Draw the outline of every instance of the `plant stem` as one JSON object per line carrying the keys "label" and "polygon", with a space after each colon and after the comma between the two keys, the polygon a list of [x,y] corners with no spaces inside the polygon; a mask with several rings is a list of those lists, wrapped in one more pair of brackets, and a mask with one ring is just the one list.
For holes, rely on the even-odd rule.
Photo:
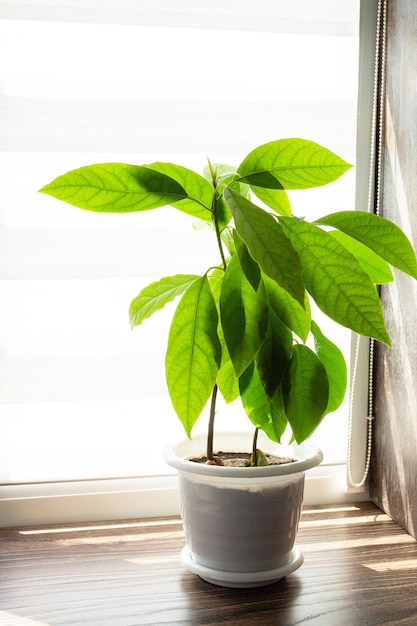
{"label": "plant stem", "polygon": [[206,455],[208,460],[213,460],[213,452],[214,430],[214,423],[216,402],[217,392],[218,389],[217,384],[215,384],[212,392],[211,399],[210,414],[209,419],[207,441],[207,451]]}
{"label": "plant stem", "polygon": [[254,465],[257,466],[257,442],[259,429],[257,428],[255,428],[254,436],[253,439],[252,456]]}
{"label": "plant stem", "polygon": [[227,266],[222,244],[221,239],[221,235],[218,220],[218,207],[217,209],[218,202],[217,198],[213,200],[213,217],[216,234],[218,247],[220,252],[221,257],[224,271]]}
{"label": "plant stem", "polygon": [[[216,234],[217,242],[222,262],[223,268],[225,271],[227,266],[222,244],[218,217],[219,197],[217,194],[217,183],[216,170],[209,161],[210,170],[211,170],[214,192],[212,204],[212,212],[213,222]],[[214,424],[218,386],[215,384],[212,391],[207,441],[207,460],[213,460],[214,429]]]}
{"label": "plant stem", "polygon": [[212,203],[212,214],[213,222],[216,234],[217,242],[220,254],[222,261],[223,268],[225,271],[227,266],[221,241],[221,236],[219,224],[218,213],[219,206],[218,185],[217,174],[216,167],[211,164],[209,159],[209,166],[212,178],[212,181],[214,189],[214,193]]}

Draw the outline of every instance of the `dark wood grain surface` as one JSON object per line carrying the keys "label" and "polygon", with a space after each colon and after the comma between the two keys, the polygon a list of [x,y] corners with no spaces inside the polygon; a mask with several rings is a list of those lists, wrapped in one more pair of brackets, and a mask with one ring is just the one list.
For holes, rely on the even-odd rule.
{"label": "dark wood grain surface", "polygon": [[216,587],[185,571],[179,560],[179,553],[184,541],[181,523],[177,518],[109,524],[10,530],[0,530],[0,626],[125,626],[178,624],[185,625],[248,625],[369,626],[417,624],[417,543],[373,504],[363,503],[357,505],[311,508],[304,509],[297,543],[304,553],[305,561],[301,568],[279,583],[251,590],[235,590]]}

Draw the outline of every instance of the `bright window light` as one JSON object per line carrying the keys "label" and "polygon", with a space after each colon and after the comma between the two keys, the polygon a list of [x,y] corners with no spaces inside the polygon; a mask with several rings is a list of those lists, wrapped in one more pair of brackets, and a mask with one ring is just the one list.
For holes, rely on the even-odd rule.
{"label": "bright window light", "polygon": [[[303,34],[109,24],[0,19],[0,164],[3,182],[0,188],[1,249],[0,254],[0,369],[0,483],[5,484],[164,475],[170,473],[161,459],[161,447],[170,440],[185,437],[168,399],[164,376],[164,354],[172,306],[158,314],[132,333],[127,314],[129,303],[148,282],[173,273],[203,271],[218,255],[206,230],[195,231],[188,217],[170,208],[129,215],[98,215],[73,208],[36,192],[40,187],[70,169],[95,162],[122,161],[137,164],[171,160],[201,171],[208,157],[237,165],[255,145],[283,137],[298,136],[317,141],[355,164],[358,66],[358,36]],[[353,170],[327,188],[291,193],[294,212],[301,216],[354,208],[355,174]],[[327,418],[313,439],[324,451],[326,464],[346,461],[347,401],[338,412]],[[221,408],[216,422],[223,431],[241,426],[239,404]],[[350,334],[328,324],[329,334],[349,352]],[[194,432],[205,431],[207,416],[202,416]]]}

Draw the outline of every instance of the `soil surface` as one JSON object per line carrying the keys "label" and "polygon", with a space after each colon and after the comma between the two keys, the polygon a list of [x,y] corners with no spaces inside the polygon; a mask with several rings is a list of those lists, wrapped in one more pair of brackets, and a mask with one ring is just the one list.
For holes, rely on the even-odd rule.
{"label": "soil surface", "polygon": [[[215,453],[215,457],[220,458],[222,461],[224,466],[233,467],[249,467],[249,460],[251,455],[249,453],[229,452],[224,452],[220,451]],[[265,455],[269,465],[277,465],[294,462],[297,460],[293,458],[277,456],[267,453]],[[207,464],[207,456],[201,456],[203,457],[191,458],[190,460],[198,463]]]}

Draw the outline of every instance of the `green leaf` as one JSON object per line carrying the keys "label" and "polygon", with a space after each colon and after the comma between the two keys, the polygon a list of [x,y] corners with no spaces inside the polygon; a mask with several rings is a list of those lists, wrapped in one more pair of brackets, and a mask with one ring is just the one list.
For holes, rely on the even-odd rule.
{"label": "green leaf", "polygon": [[233,215],[237,232],[246,245],[252,258],[256,261],[263,271],[282,287],[287,290],[289,294],[303,306],[304,302],[304,285],[302,280],[301,265],[297,254],[288,238],[281,227],[273,217],[249,201],[230,189],[226,189],[223,195]]}
{"label": "green leaf", "polygon": [[258,353],[263,341],[266,330],[267,318],[266,295],[264,289],[260,289],[258,292],[254,290],[243,273],[238,258],[234,254],[229,263],[223,279],[220,298],[220,314],[222,327],[229,354],[234,366],[236,376],[240,376]]}
{"label": "green leaf", "polygon": [[236,375],[233,363],[230,357],[223,333],[223,329],[220,323],[218,326],[218,334],[221,345],[221,362],[220,367],[216,381],[218,388],[227,404],[233,402],[239,395],[238,377]]}
{"label": "green leaf", "polygon": [[[249,186],[238,181],[238,176],[236,175],[237,167],[228,164],[216,163],[212,165],[216,173],[219,189],[223,186],[229,186],[236,191],[245,197],[246,197],[249,191]],[[212,182],[212,175],[209,167],[205,167],[203,172],[205,177],[208,181]]]}
{"label": "green leaf", "polygon": [[269,399],[272,420],[273,424],[274,432],[276,435],[276,441],[280,442],[281,438],[288,426],[288,421],[287,417],[285,413],[285,409],[283,397],[282,392],[282,384],[276,390],[273,397]]}
{"label": "green leaf", "polygon": [[231,212],[230,212],[229,208],[224,200],[223,194],[217,200],[218,203],[217,207],[218,217],[218,221],[220,230],[223,230],[228,225],[232,218]]}
{"label": "green leaf", "polygon": [[104,163],[85,166],[68,172],[58,177],[49,184],[41,188],[40,191],[82,209],[98,212],[122,213],[149,210],[176,202],[187,197],[187,193],[179,183],[168,176],[145,167],[118,163]]}
{"label": "green leaf", "polygon": [[304,221],[298,222],[291,218],[279,218],[284,230],[291,239],[293,246],[298,252],[303,269],[303,277],[307,289],[323,312],[338,323],[362,335],[371,337],[390,345],[390,340],[385,327],[381,303],[375,287],[368,275],[362,268],[358,260],[328,233],[315,226]]}
{"label": "green leaf", "polygon": [[[221,347],[221,363],[216,382],[221,393],[227,404],[235,400],[239,394],[238,379],[235,373],[232,361],[231,361],[225,340],[221,323],[219,322],[217,331]],[[210,285],[216,304],[218,311],[220,311],[220,297],[223,278],[225,273],[222,268],[215,268],[212,272],[209,278]]]}
{"label": "green leaf", "polygon": [[271,308],[287,327],[297,334],[300,339],[305,343],[310,332],[311,318],[310,304],[308,295],[305,291],[304,307],[291,297],[286,290],[281,287],[274,281],[265,275],[263,275],[263,280],[267,291],[268,301]]}
{"label": "green leaf", "polygon": [[264,341],[256,359],[256,364],[263,384],[268,397],[272,398],[276,390],[281,383],[283,374],[288,364],[291,355],[293,343],[292,334],[290,330],[275,314],[270,308],[268,319],[268,328]]}
{"label": "green leaf", "polygon": [[233,228],[233,238],[235,251],[238,257],[241,268],[252,287],[255,291],[258,289],[261,277],[261,272],[257,263],[252,258],[249,253],[248,249],[235,230]]}
{"label": "green leaf", "polygon": [[326,414],[336,410],[342,403],[346,392],[347,382],[347,372],[346,363],[343,354],[339,348],[323,334],[316,323],[312,321],[311,329],[315,340],[316,352],[326,371],[329,383],[329,398],[326,410]]}
{"label": "green leaf", "polygon": [[[291,215],[291,207],[288,196],[284,190],[269,189],[253,187],[252,190],[257,197],[280,214],[287,215]],[[218,179],[219,186],[228,186],[241,195],[249,199],[249,185],[239,182],[236,174],[237,168],[233,166],[224,164],[214,164]],[[204,174],[207,180],[212,181],[212,175],[209,167],[205,167]],[[222,225],[227,225],[231,218],[231,214],[226,205],[228,216],[227,222]],[[221,196],[221,206],[223,207],[225,203],[222,202],[223,198]]]}
{"label": "green leaf", "polygon": [[238,379],[235,372],[233,364],[228,353],[226,345],[222,343],[222,359],[220,369],[216,381],[219,389],[226,403],[228,404],[234,401],[239,395],[239,388]]}
{"label": "green leaf", "polygon": [[[242,195],[246,197],[249,191],[249,186],[245,184],[236,181],[236,167],[227,164],[215,163],[208,167],[204,168],[204,177],[213,184],[212,168],[216,175],[218,192],[220,193],[224,187],[228,185]],[[218,219],[220,230],[224,229],[229,223],[232,217],[231,213],[221,194],[218,200]]]}
{"label": "green leaf", "polygon": [[217,178],[217,180],[228,179],[234,177],[236,172],[236,167],[232,165],[221,163],[211,163],[209,160],[209,165],[204,168],[203,173],[205,179],[211,183],[213,182],[213,177]]}
{"label": "green leaf", "polygon": [[169,392],[173,406],[184,427],[186,433],[190,437],[192,428],[206,404],[214,387],[221,359],[221,348],[217,333],[218,315],[214,299],[206,276],[196,280],[183,295],[179,303],[173,318],[169,335],[166,357],[166,375]]}
{"label": "green leaf", "polygon": [[129,310],[130,323],[132,328],[141,324],[144,319],[149,318],[152,314],[161,309],[167,304],[183,293],[200,276],[194,275],[184,275],[181,274],[173,276],[161,278],[158,282],[154,282],[142,289],[138,296],[132,300]]}
{"label": "green leaf", "polygon": [[289,138],[266,143],[254,149],[244,160],[238,168],[241,182],[245,182],[253,186],[271,189],[304,189],[324,185],[334,181],[350,168],[349,164],[329,150],[312,141],[295,138]]}
{"label": "green leaf", "polygon": [[252,362],[238,380],[242,403],[246,413],[254,426],[264,431],[271,440],[279,442],[285,428],[287,422],[284,424],[278,420],[274,421],[269,402],[258,373],[257,369]]}
{"label": "green leaf", "polygon": [[390,264],[417,279],[417,261],[415,252],[408,238],[398,226],[385,218],[363,211],[341,211],[324,217],[315,222],[332,226],[342,231],[366,245]]}
{"label": "green leaf", "polygon": [[234,235],[235,229],[229,228],[225,229],[221,232],[221,241],[226,247],[230,255],[234,254],[236,251],[234,241]]}
{"label": "green leaf", "polygon": [[296,441],[300,443],[309,437],[321,422],[327,408],[329,396],[329,385],[325,368],[321,361],[314,352],[304,345],[295,345],[289,365],[285,373],[282,385],[285,411]]}
{"label": "green leaf", "polygon": [[197,173],[185,167],[170,163],[158,162],[144,166],[150,169],[164,174],[179,183],[186,193],[188,198],[172,203],[174,207],[196,218],[211,222],[212,218],[211,208],[214,191],[213,187],[207,180]]}
{"label": "green leaf", "polygon": [[254,193],[261,201],[281,215],[291,216],[292,212],[292,208],[287,193],[281,189],[271,189],[253,186],[251,188]]}
{"label": "green leaf", "polygon": [[221,287],[225,272],[223,268],[219,267],[212,268],[212,270],[208,278],[211,290],[215,300],[218,309],[219,311],[219,304],[221,289]]}
{"label": "green leaf", "polygon": [[394,278],[390,266],[385,260],[359,241],[354,239],[343,232],[338,230],[335,230],[328,233],[336,239],[357,258],[363,268],[368,274],[374,284],[385,284],[394,280]]}

